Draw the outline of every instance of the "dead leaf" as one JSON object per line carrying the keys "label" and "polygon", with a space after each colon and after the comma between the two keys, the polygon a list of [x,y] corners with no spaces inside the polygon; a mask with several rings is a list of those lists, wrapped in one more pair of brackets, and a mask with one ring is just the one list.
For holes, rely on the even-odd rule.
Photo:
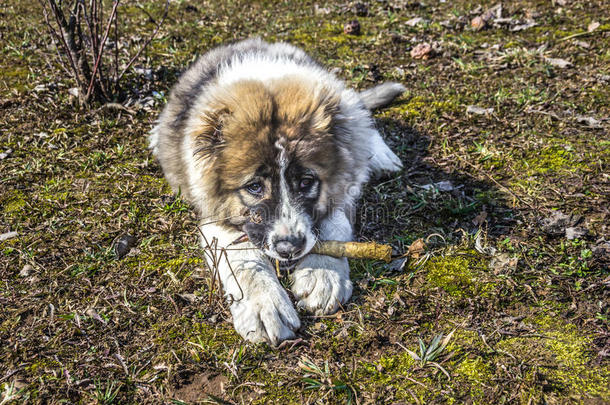
{"label": "dead leaf", "polygon": [[495,275],[511,273],[516,269],[518,262],[518,257],[512,257],[507,253],[502,253],[493,257],[488,265]]}
{"label": "dead leaf", "polygon": [[415,240],[409,247],[406,254],[407,256],[416,260],[420,258],[421,256],[425,251],[426,246],[424,241],[422,238],[418,238],[420,239]]}
{"label": "dead leaf", "polygon": [[601,128],[601,121],[589,116],[577,116],[576,118],[577,122],[585,125],[592,128]]}
{"label": "dead leaf", "polygon": [[598,28],[600,27],[600,23],[596,21],[593,21],[588,25],[587,30],[588,32],[592,32]]}
{"label": "dead leaf", "polygon": [[548,234],[555,235],[559,235],[565,233],[565,228],[571,225],[573,221],[571,216],[564,213],[560,211],[553,211],[549,216],[541,220],[541,226],[543,231]]}
{"label": "dead leaf", "polygon": [[565,236],[568,240],[579,239],[586,235],[588,231],[586,228],[580,227],[567,227],[565,230]]}
{"label": "dead leaf", "polygon": [[421,17],[415,17],[405,22],[405,24],[409,26],[414,27],[419,24],[421,24],[426,22],[428,21]]}
{"label": "dead leaf", "polygon": [[442,182],[431,183],[424,185],[420,186],[418,186],[427,191],[432,190],[437,190],[443,192],[449,192],[455,189],[455,188],[451,182],[452,181],[440,181]]}
{"label": "dead leaf", "polygon": [[13,150],[9,148],[4,152],[0,153],[0,160],[6,159],[13,151]]}
{"label": "dead leaf", "polygon": [[0,234],[0,242],[3,241],[13,238],[17,237],[18,235],[18,233],[14,231],[10,231],[2,234]]}
{"label": "dead leaf", "polygon": [[544,58],[544,61],[552,66],[560,68],[566,68],[572,66],[572,63],[564,59],[558,58]]}
{"label": "dead leaf", "polygon": [[483,108],[478,106],[472,105],[468,105],[467,108],[466,112],[470,114],[484,115],[493,113],[494,109],[495,108]]}
{"label": "dead leaf", "polygon": [[533,27],[537,25],[539,25],[533,20],[529,20],[524,23],[513,26],[510,30],[513,32],[516,32],[525,30]]}
{"label": "dead leaf", "polygon": [[427,59],[431,56],[432,50],[432,46],[428,43],[423,43],[416,45],[410,52],[410,56],[415,59]]}
{"label": "dead leaf", "polygon": [[32,265],[28,264],[26,264],[22,269],[19,274],[20,277],[28,277],[32,272],[34,270]]}
{"label": "dead leaf", "polygon": [[99,315],[95,309],[91,308],[85,311],[85,315],[86,315],[103,324],[106,324],[106,321]]}
{"label": "dead leaf", "polygon": [[481,211],[473,220],[473,224],[477,226],[478,226],[482,225],[485,221],[488,215],[489,214],[485,211]]}

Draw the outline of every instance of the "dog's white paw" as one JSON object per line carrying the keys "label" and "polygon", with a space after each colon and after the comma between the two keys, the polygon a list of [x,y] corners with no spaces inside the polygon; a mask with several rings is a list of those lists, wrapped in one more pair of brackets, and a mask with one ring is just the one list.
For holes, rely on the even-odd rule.
{"label": "dog's white paw", "polygon": [[236,330],[243,338],[252,342],[266,342],[274,346],[278,345],[281,341],[295,337],[295,331],[300,328],[300,322],[298,315],[286,293],[281,287],[272,286],[268,288],[262,288],[243,299],[232,304],[230,308],[233,318],[233,323]]}
{"label": "dog's white paw", "polygon": [[314,255],[309,255],[305,259],[297,268],[292,275],[292,291],[298,300],[298,307],[319,315],[331,314],[335,312],[339,309],[339,305],[344,304],[351,297],[352,291],[352,284],[349,278],[349,266],[346,259],[337,259],[326,256]]}

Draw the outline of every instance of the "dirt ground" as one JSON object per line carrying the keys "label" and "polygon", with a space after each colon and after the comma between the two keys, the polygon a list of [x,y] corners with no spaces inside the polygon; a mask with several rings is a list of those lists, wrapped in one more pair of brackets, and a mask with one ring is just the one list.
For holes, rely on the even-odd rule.
{"label": "dirt ground", "polygon": [[[167,22],[123,83],[122,110],[99,104],[80,108],[67,91],[74,85],[58,64],[38,3],[9,0],[0,5],[0,403],[344,403],[601,404],[610,402],[610,271],[610,24],[607,1],[548,0],[506,2],[481,28],[470,23],[497,3],[462,0],[372,1],[362,3],[294,1],[171,1]],[[321,318],[303,314],[298,338],[277,349],[245,343],[232,328],[230,314],[210,273],[203,265],[194,215],[185,203],[173,195],[146,146],[146,137],[179,73],[197,56],[219,43],[254,36],[300,45],[357,89],[387,80],[402,81],[409,90],[388,108],[375,113],[380,132],[406,164],[402,173],[372,182],[365,190],[357,223],[358,239],[388,242],[400,253],[421,237],[427,246],[418,258],[390,263],[352,261],[355,290],[351,302],[337,315]],[[164,5],[149,0],[121,4],[122,56],[141,46]],[[136,238],[129,253],[118,260],[113,247],[128,234]],[[361,35],[345,35],[344,24],[358,19]]]}

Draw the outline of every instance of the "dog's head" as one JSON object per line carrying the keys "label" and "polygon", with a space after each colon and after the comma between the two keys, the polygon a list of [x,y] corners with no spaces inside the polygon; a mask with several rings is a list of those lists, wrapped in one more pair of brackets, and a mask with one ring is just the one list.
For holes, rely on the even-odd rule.
{"label": "dog's head", "polygon": [[346,163],[340,127],[339,97],[336,93],[299,78],[287,77],[267,82],[243,80],[215,91],[213,97],[199,102],[196,115],[190,118],[187,130],[191,137],[195,156],[203,168],[200,184],[205,190],[207,211],[227,225],[244,231],[252,242],[269,256],[281,260],[295,260],[307,254],[316,242],[317,225],[327,214],[332,204],[332,197],[338,187],[339,177]]}

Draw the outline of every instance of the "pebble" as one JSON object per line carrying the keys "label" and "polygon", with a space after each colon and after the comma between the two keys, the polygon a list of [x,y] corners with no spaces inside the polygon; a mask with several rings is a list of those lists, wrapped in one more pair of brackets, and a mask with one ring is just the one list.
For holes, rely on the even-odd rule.
{"label": "pebble", "polygon": [[119,237],[116,241],[114,245],[114,251],[117,259],[120,259],[127,255],[131,249],[136,244],[137,240],[132,235],[126,234]]}

